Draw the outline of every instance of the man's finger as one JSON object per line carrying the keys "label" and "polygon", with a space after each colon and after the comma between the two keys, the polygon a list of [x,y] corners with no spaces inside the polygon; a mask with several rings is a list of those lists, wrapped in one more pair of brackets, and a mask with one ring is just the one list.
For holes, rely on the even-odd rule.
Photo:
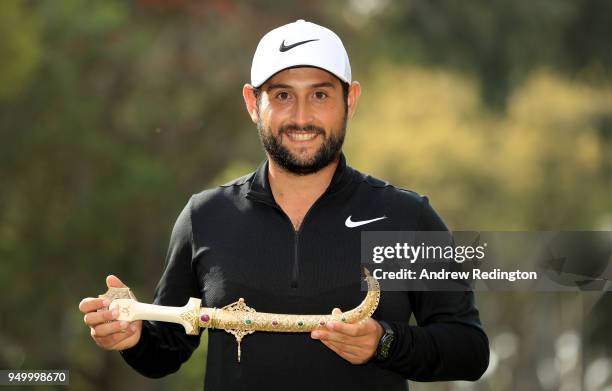
{"label": "man's finger", "polygon": [[106,278],[106,283],[108,288],[114,287],[117,288],[122,288],[127,287],[119,278],[114,275],[108,275]]}
{"label": "man's finger", "polygon": [[327,328],[336,332],[349,336],[356,337],[368,334],[367,326],[363,323],[357,323],[353,324],[340,322],[327,322]]}
{"label": "man's finger", "polygon": [[79,310],[84,313],[88,313],[94,311],[96,311],[101,308],[107,307],[111,303],[107,300],[98,298],[93,298],[89,297],[82,300],[79,305]]}
{"label": "man's finger", "polygon": [[323,344],[324,344],[333,351],[341,356],[346,359],[349,360],[357,356],[357,355],[354,350],[355,349],[352,349],[346,345],[338,344],[331,341],[325,341],[324,339]]}
{"label": "man's finger", "polygon": [[354,347],[361,347],[364,342],[364,338],[360,337],[354,337],[343,334],[330,331],[325,331],[321,330],[316,332],[319,334],[319,338],[322,342],[325,341],[330,341],[337,344]]}
{"label": "man's finger", "polygon": [[101,337],[93,337],[98,345],[106,349],[111,349],[126,339],[131,337],[135,333],[129,328],[124,332],[114,333],[107,336]]}
{"label": "man's finger", "polygon": [[92,336],[97,337],[104,337],[110,335],[114,333],[126,332],[129,326],[129,322],[125,321],[112,321],[114,322],[100,324],[92,328]]}
{"label": "man's finger", "polygon": [[118,311],[116,309],[112,311],[106,310],[104,311],[92,312],[85,314],[84,319],[85,324],[91,327],[95,327],[99,324],[108,322],[116,319],[118,315]]}

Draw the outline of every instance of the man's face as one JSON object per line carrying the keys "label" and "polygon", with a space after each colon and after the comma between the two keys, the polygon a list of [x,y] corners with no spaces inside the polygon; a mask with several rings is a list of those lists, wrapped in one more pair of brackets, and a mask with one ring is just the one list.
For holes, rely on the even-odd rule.
{"label": "man's face", "polygon": [[261,86],[261,94],[258,110],[257,127],[262,144],[271,159],[289,172],[300,175],[306,175],[316,172],[330,164],[340,153],[344,139],[347,121],[346,110],[342,86],[339,80],[328,72],[312,67],[301,67],[284,70],[275,75]]}

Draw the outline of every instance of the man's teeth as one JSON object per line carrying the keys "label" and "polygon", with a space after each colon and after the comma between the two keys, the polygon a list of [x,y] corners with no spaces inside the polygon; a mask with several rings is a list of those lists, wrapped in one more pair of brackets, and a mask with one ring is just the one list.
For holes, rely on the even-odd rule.
{"label": "man's teeth", "polygon": [[314,139],[317,135],[317,133],[288,133],[289,137],[294,140],[299,141],[308,141]]}

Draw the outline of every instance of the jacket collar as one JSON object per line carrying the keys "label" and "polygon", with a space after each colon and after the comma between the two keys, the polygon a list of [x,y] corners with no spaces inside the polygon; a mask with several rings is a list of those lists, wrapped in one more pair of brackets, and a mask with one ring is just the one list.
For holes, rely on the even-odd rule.
{"label": "jacket collar", "polygon": [[[276,204],[274,199],[269,181],[268,172],[268,161],[266,158],[259,166],[253,174],[249,188],[246,197],[250,199],[258,200],[270,203]],[[346,159],[343,153],[341,153],[339,162],[337,166],[331,181],[323,196],[335,193],[346,187],[353,180],[354,170],[346,164]]]}

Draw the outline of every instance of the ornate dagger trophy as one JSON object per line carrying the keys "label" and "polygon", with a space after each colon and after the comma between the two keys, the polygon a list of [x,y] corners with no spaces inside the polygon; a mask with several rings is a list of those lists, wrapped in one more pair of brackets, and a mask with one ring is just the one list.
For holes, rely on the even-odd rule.
{"label": "ornate dagger trophy", "polygon": [[309,332],[319,327],[324,327],[329,321],[339,321],[349,323],[356,323],[370,317],[377,308],[380,298],[380,288],[377,280],[371,276],[368,270],[364,268],[368,290],[365,299],[355,308],[337,315],[309,315],[261,313],[246,305],[243,298],[222,308],[213,308],[201,307],[201,299],[191,297],[184,307],[171,307],[141,303],[136,301],[128,288],[111,288],[104,294],[98,297],[110,300],[109,310],[118,309],[119,313],[117,320],[131,321],[142,320],[162,321],[181,324],[188,335],[199,335],[199,327],[215,329],[222,329],[235,336],[238,346],[238,363],[241,356],[241,342],[244,337],[257,331],[280,332]]}

